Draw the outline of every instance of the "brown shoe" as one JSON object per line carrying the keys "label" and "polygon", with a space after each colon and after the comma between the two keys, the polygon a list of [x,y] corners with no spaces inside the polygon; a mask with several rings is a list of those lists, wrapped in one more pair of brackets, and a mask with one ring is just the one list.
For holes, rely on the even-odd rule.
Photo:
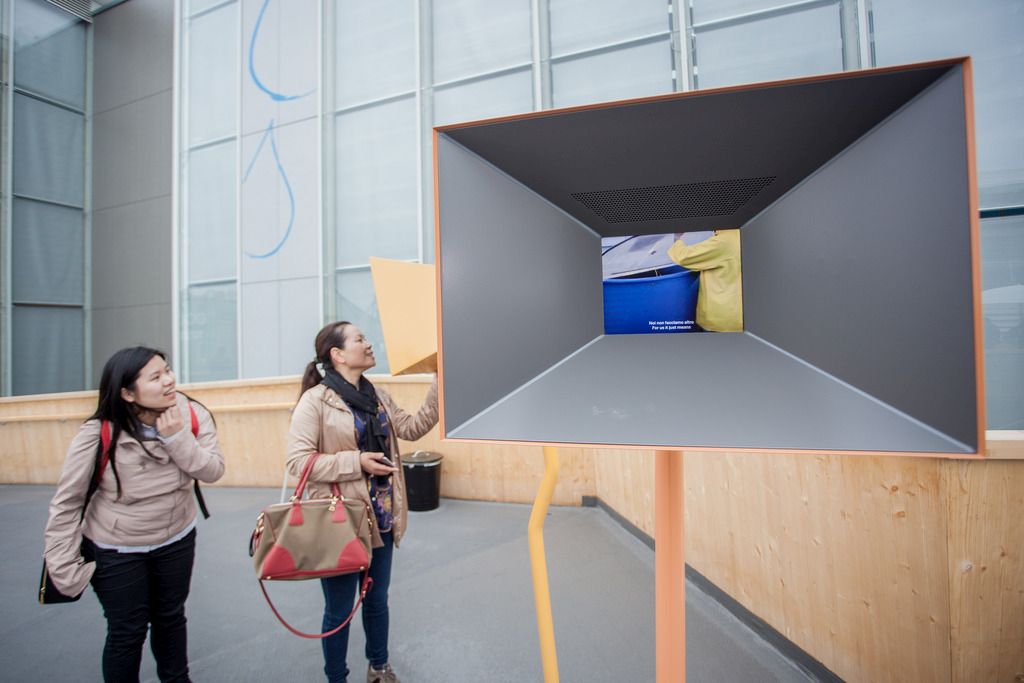
{"label": "brown shoe", "polygon": [[377,669],[370,665],[367,672],[367,683],[401,683],[399,679],[389,664],[384,664],[381,669]]}

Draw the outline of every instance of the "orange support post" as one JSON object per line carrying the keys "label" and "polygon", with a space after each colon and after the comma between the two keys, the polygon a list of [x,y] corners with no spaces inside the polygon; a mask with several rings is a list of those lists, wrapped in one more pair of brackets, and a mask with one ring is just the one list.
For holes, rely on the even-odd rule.
{"label": "orange support post", "polygon": [[682,451],[655,451],[655,565],[656,677],[657,683],[685,683],[685,576],[683,512],[684,508],[684,473]]}

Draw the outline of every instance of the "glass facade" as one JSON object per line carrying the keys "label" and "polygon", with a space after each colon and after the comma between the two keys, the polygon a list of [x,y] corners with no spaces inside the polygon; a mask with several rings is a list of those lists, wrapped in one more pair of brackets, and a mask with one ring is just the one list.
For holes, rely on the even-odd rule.
{"label": "glass facade", "polygon": [[86,272],[88,247],[87,148],[88,77],[87,68],[89,25],[44,0],[7,0],[2,6],[4,45],[2,84],[3,163],[2,188],[3,283],[0,292],[2,303],[3,394],[46,393],[85,389],[90,380],[86,362],[89,341],[87,319],[89,300]]}
{"label": "glass facade", "polygon": [[981,209],[1024,205],[1024,127],[1020,113],[1024,108],[1024,50],[1021,46],[1021,33],[1024,29],[1024,4],[1016,0],[988,0],[978,3],[964,3],[957,0],[871,0],[872,32],[872,50],[878,66],[929,60],[952,56],[971,55],[973,61],[977,156]]}
{"label": "glass facade", "polygon": [[1024,430],[1024,328],[1024,215],[985,219],[982,224],[982,304],[984,320],[986,397],[987,403],[987,425],[989,429]]}
{"label": "glass facade", "polygon": [[[356,0],[343,3],[291,2],[286,16],[277,0],[240,0],[216,3],[191,1],[183,14],[183,148],[179,153],[183,193],[182,339],[189,351],[188,380],[297,373],[311,355],[310,342],[322,321],[341,318],[355,321],[382,347],[369,265],[371,255],[430,263],[433,250],[431,128],[437,125],[544,109],[969,54],[974,56],[982,208],[1019,208],[1023,203],[1024,127],[1013,114],[1024,95],[1018,74],[1024,60],[1013,39],[1023,29],[1020,3],[994,0],[977,7],[951,0],[805,0],[785,3],[771,0],[674,0],[550,0],[492,3],[481,0],[407,0],[391,3]],[[990,372],[1022,378],[1021,338],[1002,298],[1014,295],[1023,256],[1021,218],[984,218],[986,326],[996,317],[1002,327],[985,338]],[[991,428],[1020,428],[1024,415],[1021,383],[988,381]],[[281,355],[278,363],[258,361],[272,349]]]}
{"label": "glass facade", "polygon": [[238,232],[240,159],[239,154],[238,85],[241,60],[239,3],[192,2],[193,17],[186,19],[187,35],[180,54],[181,68],[189,91],[180,117],[183,148],[179,153],[179,164],[183,171],[179,283],[181,291],[178,301],[189,332],[182,336],[177,355],[180,375],[195,381],[238,378],[239,374],[238,329],[239,236]]}
{"label": "glass facade", "polygon": [[[843,41],[840,2],[822,4],[815,4],[783,13],[766,13],[762,16],[754,15],[746,21],[724,21],[694,25],[692,32],[695,60],[694,82],[701,88],[724,86],[750,82],[776,80],[790,77],[843,71]],[[706,1],[694,3],[697,7],[714,4]],[[755,50],[750,49],[753,44],[759,47]]]}
{"label": "glass facade", "polygon": [[[432,130],[435,125],[589,103],[964,55],[973,56],[981,221],[989,428],[1024,429],[1024,123],[1016,113],[1024,104],[1023,56],[1017,36],[1024,33],[1024,5],[1015,0],[966,3],[955,0],[708,0],[400,0],[384,3],[367,0],[177,0],[180,20],[175,57],[178,66],[176,352],[183,380],[196,381],[296,374],[312,356],[311,340],[323,321],[342,318],[357,322],[383,352],[369,265],[371,255],[429,263],[433,258]],[[91,382],[87,368],[89,292],[88,26],[42,0],[0,0],[7,53],[2,76],[3,192],[2,337],[4,393],[27,393],[82,388]]]}

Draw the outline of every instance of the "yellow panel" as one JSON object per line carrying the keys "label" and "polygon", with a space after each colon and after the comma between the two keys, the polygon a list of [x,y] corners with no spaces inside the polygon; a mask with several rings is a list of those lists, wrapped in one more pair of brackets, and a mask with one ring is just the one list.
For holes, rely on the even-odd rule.
{"label": "yellow panel", "polygon": [[393,375],[427,372],[435,372],[437,368],[437,340],[435,271],[433,265],[374,258],[370,259],[371,268],[389,365]]}

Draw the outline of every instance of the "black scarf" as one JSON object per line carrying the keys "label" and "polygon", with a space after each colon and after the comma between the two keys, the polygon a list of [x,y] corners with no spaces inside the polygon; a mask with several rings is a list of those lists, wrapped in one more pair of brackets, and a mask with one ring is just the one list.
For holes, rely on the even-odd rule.
{"label": "black scarf", "polygon": [[344,378],[332,367],[325,366],[325,375],[321,383],[336,392],[352,411],[365,424],[365,437],[364,450],[371,452],[381,452],[385,457],[389,457],[389,448],[384,428],[379,419],[380,405],[373,385],[365,377],[361,377],[358,389]]}

